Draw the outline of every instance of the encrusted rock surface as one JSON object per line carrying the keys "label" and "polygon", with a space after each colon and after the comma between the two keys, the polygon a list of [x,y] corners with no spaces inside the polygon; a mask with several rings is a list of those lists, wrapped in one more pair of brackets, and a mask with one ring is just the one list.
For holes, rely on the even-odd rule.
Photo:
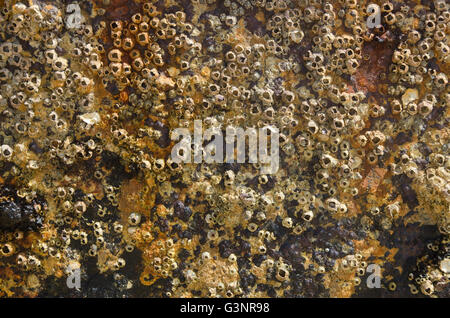
{"label": "encrusted rock surface", "polygon": [[[276,0],[82,0],[78,1],[0,0],[0,297],[449,297],[450,172],[449,123],[450,6],[445,0],[377,1],[381,24],[371,25],[368,1]],[[280,132],[280,168],[273,174],[261,174],[261,164],[239,163],[174,163],[170,153],[176,142],[169,137],[174,129],[184,127],[193,132],[194,120],[201,120],[204,128],[276,126]],[[66,284],[74,269],[79,269],[81,285],[77,291]],[[372,288],[374,269],[379,268],[380,285]]]}

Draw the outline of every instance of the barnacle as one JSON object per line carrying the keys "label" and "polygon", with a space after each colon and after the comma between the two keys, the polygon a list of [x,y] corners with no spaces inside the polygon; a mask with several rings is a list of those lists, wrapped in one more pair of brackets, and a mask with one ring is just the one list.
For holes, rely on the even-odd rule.
{"label": "barnacle", "polygon": [[[72,3],[78,10],[68,11],[66,1],[0,0],[0,297],[22,296],[113,297],[307,297],[396,296],[449,297],[450,173],[449,124],[450,5],[445,1],[379,2],[380,25],[372,25],[367,1],[265,0],[186,1],[120,0],[80,0]],[[244,127],[255,129],[270,126],[279,128],[279,170],[263,170],[267,162],[233,162],[240,152],[226,152],[226,163],[195,160],[202,150],[192,142],[198,120],[202,123],[208,143],[225,131],[224,149]],[[74,274],[74,268],[82,271],[81,289],[67,288],[66,277]],[[170,132],[181,127],[194,134],[176,146]],[[375,288],[368,283],[374,265],[380,269],[382,283]],[[193,159],[192,164],[173,160],[172,149],[181,157]],[[214,158],[218,149],[202,149]],[[250,144],[254,133],[246,132]]]}

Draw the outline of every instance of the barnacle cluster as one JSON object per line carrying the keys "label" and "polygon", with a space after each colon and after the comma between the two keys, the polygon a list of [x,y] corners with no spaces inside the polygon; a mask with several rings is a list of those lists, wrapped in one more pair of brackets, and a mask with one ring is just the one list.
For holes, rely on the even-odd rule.
{"label": "barnacle cluster", "polygon": [[[267,297],[450,296],[450,174],[449,123],[450,5],[444,0],[391,1],[327,0],[81,0],[77,1],[1,0],[0,5],[0,296],[139,297]],[[205,128],[259,128],[270,124],[280,130],[280,168],[274,174],[261,174],[260,163],[176,163],[171,158],[171,130],[181,127],[193,130],[194,120],[201,120]],[[75,268],[80,272],[81,287],[73,290],[65,283]],[[368,283],[374,266],[379,267],[381,284],[374,288]],[[381,21],[372,26],[371,19],[376,15]]]}

